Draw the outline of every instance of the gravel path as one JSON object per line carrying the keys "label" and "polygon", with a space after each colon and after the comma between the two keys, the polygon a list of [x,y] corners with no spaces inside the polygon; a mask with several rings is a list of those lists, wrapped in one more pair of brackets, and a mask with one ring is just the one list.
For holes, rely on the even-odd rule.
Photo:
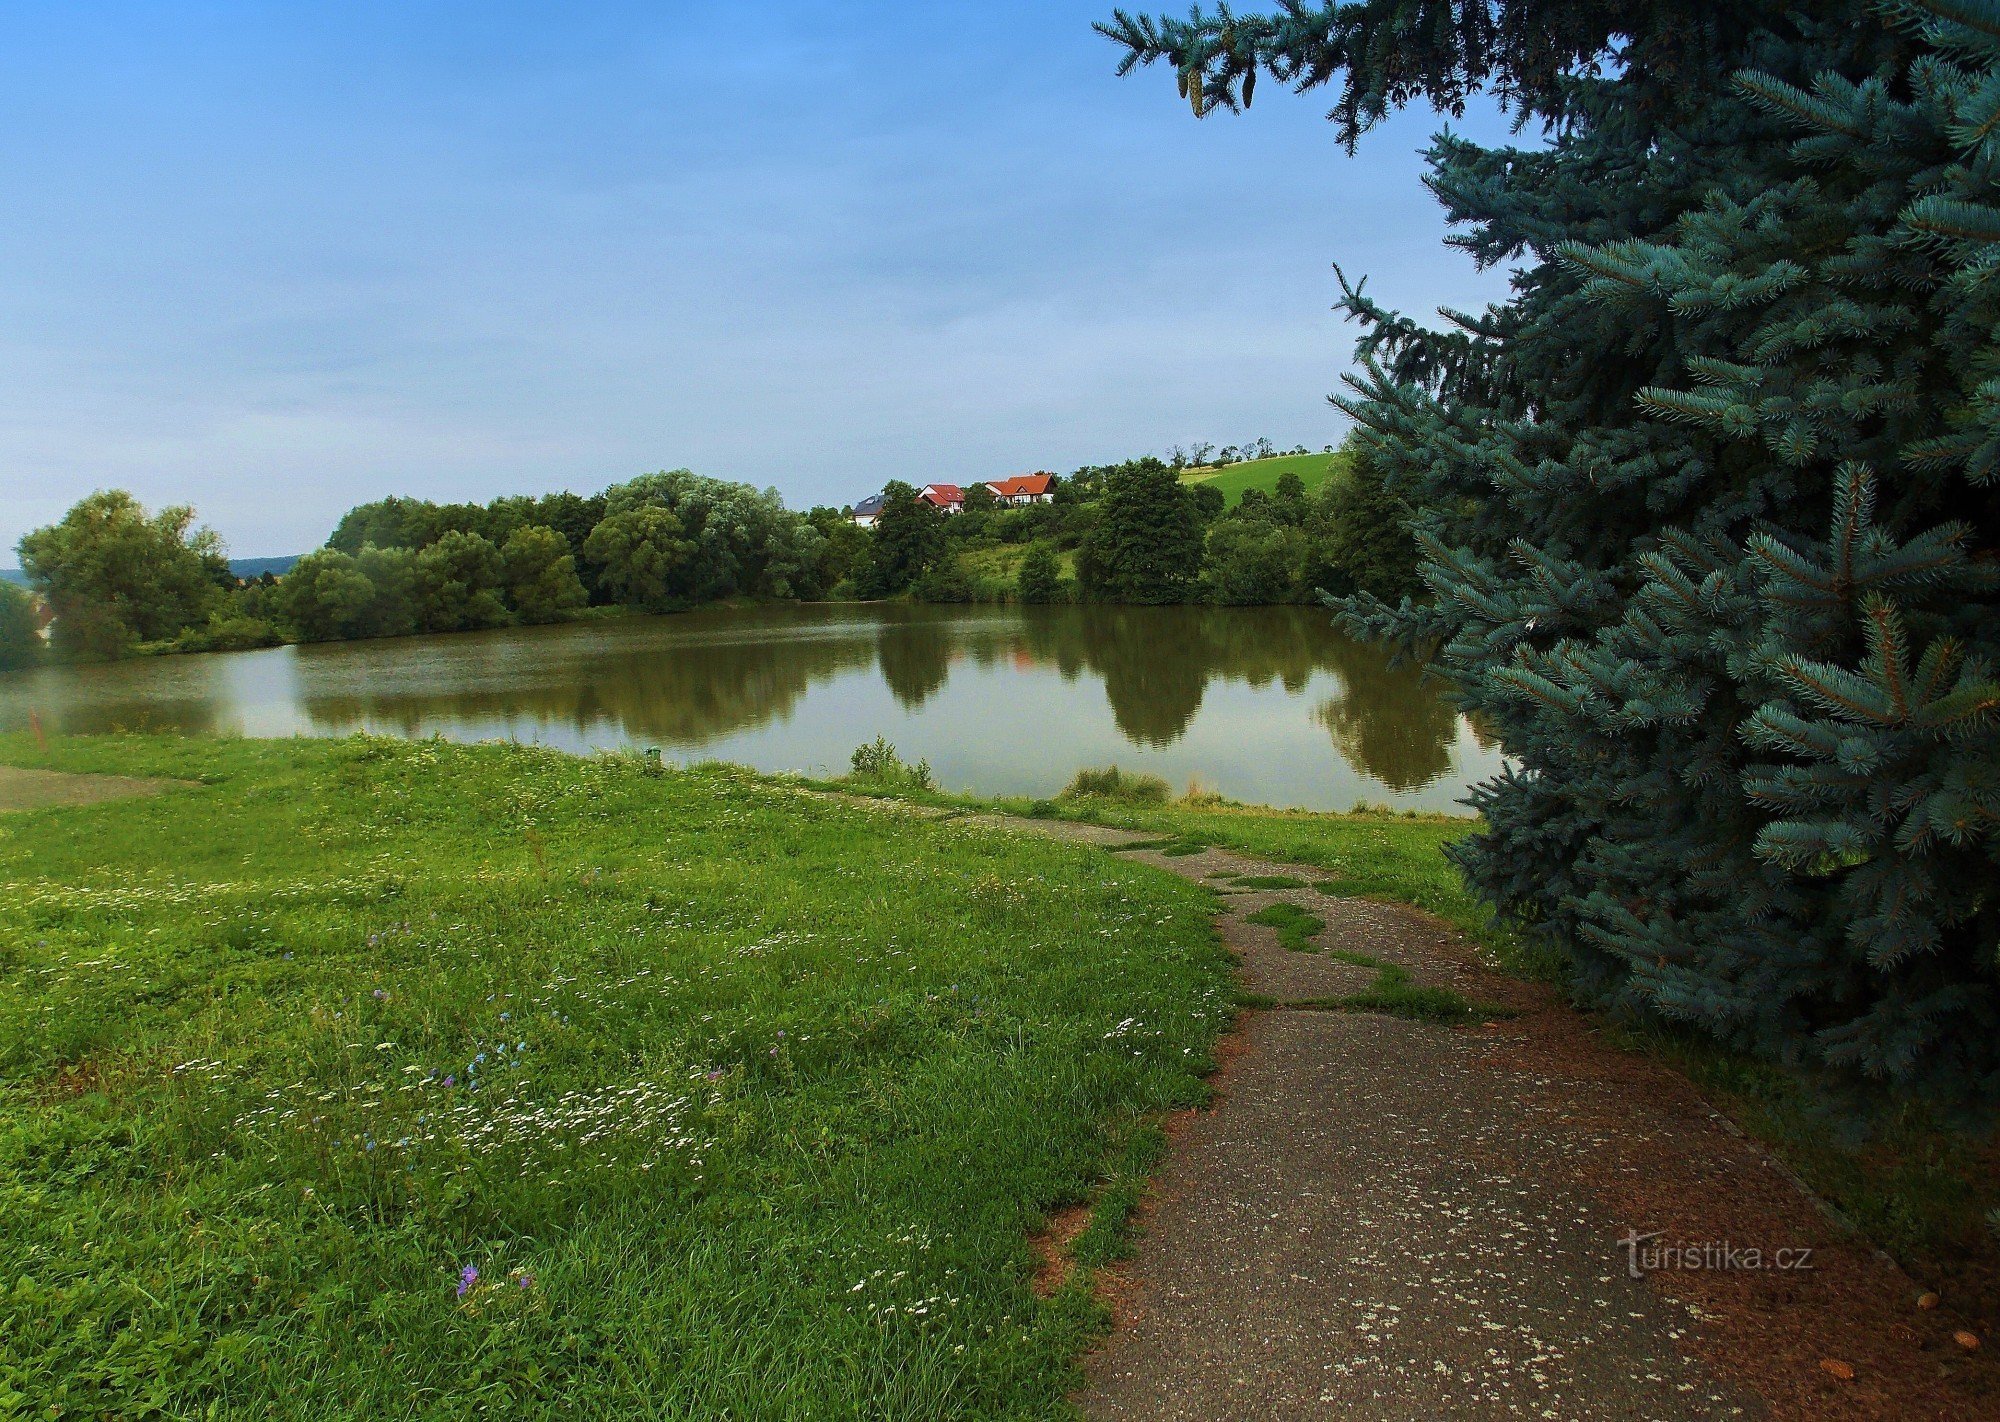
{"label": "gravel path", "polygon": [[[1118,1322],[1108,1342],[1086,1362],[1082,1411],[1100,1419],[1413,1419],[2000,1418],[2000,1380],[1988,1356],[1955,1346],[1949,1309],[1917,1310],[1918,1287],[1802,1190],[1793,1178],[1665,1068],[1598,1043],[1588,1022],[1535,986],[1487,973],[1462,936],[1415,910],[1295,889],[1234,892],[1234,875],[1324,876],[1215,851],[1180,857],[1127,848],[1145,837],[1095,826],[979,816],[977,823],[1104,846],[1224,891],[1218,923],[1248,992],[1278,1005],[1250,1013],[1224,1048],[1213,1106],[1173,1124],[1174,1146],[1144,1216],[1138,1255],[1104,1282]],[[1504,1019],[1455,1028],[1373,1014],[1286,1005],[1358,992],[1375,971],[1339,961],[1334,948],[1402,966],[1414,979],[1512,1010]],[[1246,916],[1282,899],[1327,920],[1310,953],[1291,950]],[[1811,1269],[1685,1266],[1719,1244],[1811,1251]],[[1653,1232],[1684,1249],[1679,1266],[1632,1269],[1634,1250],[1619,1241]]]}

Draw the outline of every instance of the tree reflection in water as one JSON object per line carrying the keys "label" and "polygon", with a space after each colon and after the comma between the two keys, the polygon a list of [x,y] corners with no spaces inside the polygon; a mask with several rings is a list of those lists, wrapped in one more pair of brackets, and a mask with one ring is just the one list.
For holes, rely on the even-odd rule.
{"label": "tree reflection in water", "polygon": [[900,705],[910,712],[919,709],[948,682],[957,641],[952,623],[941,618],[904,619],[894,618],[883,621],[876,642],[876,654],[881,676]]}
{"label": "tree reflection in water", "polygon": [[771,616],[761,608],[732,626],[716,626],[714,613],[662,619],[645,618],[498,633],[313,647],[301,663],[302,704],[317,726],[327,729],[374,727],[418,736],[443,723],[472,721],[498,727],[566,725],[584,739],[597,727],[616,726],[629,738],[691,748],[792,712],[814,684],[870,667],[877,659],[869,629]]}
{"label": "tree reflection in water", "polygon": [[[0,726],[24,725],[34,709],[54,728],[81,731],[148,727],[339,733],[365,728],[414,735],[547,739],[578,746],[654,743],[693,753],[730,737],[791,721],[815,688],[837,682],[850,688],[818,708],[812,759],[845,755],[829,743],[851,733],[850,746],[885,729],[868,683],[886,691],[903,716],[945,717],[911,738],[1019,746],[1022,758],[1116,754],[1117,743],[1154,751],[1183,741],[1213,689],[1229,683],[1302,695],[1317,674],[1339,680],[1337,693],[1296,713],[1319,723],[1348,765],[1398,794],[1419,789],[1451,771],[1459,721],[1438,687],[1337,632],[1319,608],[1082,607],[944,607],[890,604],[777,606],[203,657],[162,658],[105,668],[58,668],[0,679]],[[1110,746],[1089,708],[1085,676],[1101,682],[1118,740]],[[1253,715],[1230,754],[1254,761],[1259,754]],[[1243,705],[1236,697],[1204,736],[1226,735]],[[796,765],[796,737],[765,758]],[[956,669],[971,679],[956,695],[945,695]]]}
{"label": "tree reflection in water", "polygon": [[1331,668],[1341,678],[1343,692],[1320,703],[1314,718],[1327,728],[1344,758],[1397,792],[1408,792],[1432,783],[1451,768],[1451,750],[1457,735],[1457,714],[1435,684],[1424,682],[1421,666],[1390,667],[1387,653],[1370,645],[1342,639],[1329,658]]}

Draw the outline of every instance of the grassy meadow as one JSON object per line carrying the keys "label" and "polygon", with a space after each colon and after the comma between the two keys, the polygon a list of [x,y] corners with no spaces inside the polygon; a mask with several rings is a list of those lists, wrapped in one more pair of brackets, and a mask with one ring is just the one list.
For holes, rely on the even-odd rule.
{"label": "grassy meadow", "polygon": [[[955,553],[958,565],[975,587],[996,599],[1012,595],[1017,585],[1021,565],[1029,554],[1029,544],[992,544],[966,547]],[[1072,579],[1075,575],[1076,552],[1065,548],[1057,553],[1061,577]]]}
{"label": "grassy meadow", "polygon": [[1345,459],[1341,454],[1312,453],[1304,455],[1282,455],[1221,466],[1192,469],[1182,475],[1183,482],[1207,484],[1224,494],[1226,508],[1240,504],[1244,491],[1254,488],[1268,493],[1274,490],[1280,477],[1287,473],[1297,474],[1309,495],[1313,493],[1343,470]]}
{"label": "grassy meadow", "polygon": [[1152,1114],[1201,1100],[1210,1047],[1234,1006],[1205,891],[1096,852],[837,802],[723,768],[649,775],[634,760],[429,742],[64,739],[45,752],[0,736],[0,763],[175,777],[192,783],[153,799],[0,815],[0,1417],[1062,1417],[1075,1354],[1103,1320],[1083,1274],[1039,1298],[1029,1237],[1053,1208],[1098,1198],[1090,1258],[1114,1255],[1138,1175],[1158,1152]]}

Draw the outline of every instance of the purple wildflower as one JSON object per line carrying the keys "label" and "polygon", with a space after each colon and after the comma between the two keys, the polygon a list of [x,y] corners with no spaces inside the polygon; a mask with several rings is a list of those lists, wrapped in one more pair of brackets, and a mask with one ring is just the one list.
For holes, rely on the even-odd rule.
{"label": "purple wildflower", "polygon": [[479,1272],[475,1266],[469,1264],[464,1267],[460,1273],[456,1291],[457,1298],[464,1299],[477,1283],[479,1276]]}

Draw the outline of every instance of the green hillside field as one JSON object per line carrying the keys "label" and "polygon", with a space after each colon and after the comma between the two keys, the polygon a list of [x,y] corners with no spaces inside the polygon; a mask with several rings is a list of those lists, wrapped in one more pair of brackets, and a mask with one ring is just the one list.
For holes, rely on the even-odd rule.
{"label": "green hillside field", "polygon": [[1184,482],[1210,484],[1223,493],[1228,506],[1234,507],[1247,489],[1273,490],[1279,478],[1287,473],[1296,473],[1311,494],[1345,467],[1346,456],[1339,454],[1314,453],[1305,455],[1285,455],[1215,467],[1194,468],[1181,476]]}

